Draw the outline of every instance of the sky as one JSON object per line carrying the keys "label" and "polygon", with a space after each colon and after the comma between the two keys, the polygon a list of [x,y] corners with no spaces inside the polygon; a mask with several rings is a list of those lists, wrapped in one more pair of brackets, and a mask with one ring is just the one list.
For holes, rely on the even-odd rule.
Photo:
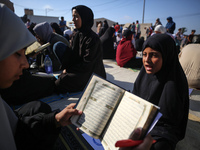
{"label": "sky", "polygon": [[52,16],[59,17],[64,16],[65,21],[71,21],[72,17],[71,8],[77,5],[85,5],[92,9],[94,14],[94,18],[105,18],[121,24],[136,22],[136,20],[139,20],[139,23],[142,23],[144,13],[144,23],[150,23],[154,24],[156,19],[156,18],[160,18],[161,23],[165,26],[167,22],[166,18],[171,16],[176,24],[175,34],[178,30],[178,28],[186,27],[187,31],[185,34],[190,34],[192,29],[196,30],[196,34],[200,34],[200,0],[69,0],[11,0],[14,4],[15,12],[18,16],[22,17],[24,14],[24,8],[33,9],[34,15],[48,16]]}

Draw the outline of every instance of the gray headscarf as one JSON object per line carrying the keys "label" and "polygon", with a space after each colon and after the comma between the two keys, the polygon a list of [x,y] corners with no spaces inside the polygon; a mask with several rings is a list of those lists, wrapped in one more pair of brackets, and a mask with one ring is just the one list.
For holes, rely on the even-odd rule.
{"label": "gray headscarf", "polygon": [[33,29],[36,34],[41,38],[42,38],[43,41],[48,42],[50,41],[51,35],[53,33],[53,29],[52,28],[48,22],[44,22],[37,24]]}
{"label": "gray headscarf", "polygon": [[12,54],[28,46],[34,42],[36,41],[36,39],[28,30],[20,18],[15,14],[5,5],[1,3],[0,4],[0,43],[0,61],[3,60]]}

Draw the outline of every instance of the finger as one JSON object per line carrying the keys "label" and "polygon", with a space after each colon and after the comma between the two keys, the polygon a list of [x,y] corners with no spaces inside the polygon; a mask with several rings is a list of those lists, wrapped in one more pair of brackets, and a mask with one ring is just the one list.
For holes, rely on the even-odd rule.
{"label": "finger", "polygon": [[68,105],[67,108],[74,108],[76,105],[76,103],[72,103]]}
{"label": "finger", "polygon": [[145,138],[142,144],[137,147],[143,149],[144,148],[148,150],[150,149],[153,142],[153,139],[149,133]]}
{"label": "finger", "polygon": [[65,108],[65,113],[66,113],[71,116],[74,115],[78,115],[82,114],[82,111],[78,111],[80,110],[70,108],[69,110],[69,108]]}
{"label": "finger", "polygon": [[132,133],[129,138],[133,140],[139,140],[142,132],[142,128],[136,128]]}

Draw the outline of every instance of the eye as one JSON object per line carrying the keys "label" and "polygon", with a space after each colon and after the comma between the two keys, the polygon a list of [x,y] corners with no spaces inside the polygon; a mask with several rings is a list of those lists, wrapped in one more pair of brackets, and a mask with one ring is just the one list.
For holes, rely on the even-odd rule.
{"label": "eye", "polygon": [[18,52],[15,53],[15,54],[20,57],[21,57],[21,54]]}
{"label": "eye", "polygon": [[145,58],[147,54],[145,53],[142,54]]}
{"label": "eye", "polygon": [[152,56],[154,57],[158,57],[158,54],[157,53],[153,53]]}

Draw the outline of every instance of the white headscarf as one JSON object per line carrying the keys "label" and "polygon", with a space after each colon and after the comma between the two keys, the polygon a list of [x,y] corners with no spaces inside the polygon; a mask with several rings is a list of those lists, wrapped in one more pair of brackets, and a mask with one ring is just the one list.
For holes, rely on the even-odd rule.
{"label": "white headscarf", "polygon": [[[33,43],[36,39],[28,30],[25,26],[24,24],[19,17],[14,14],[11,10],[4,5],[4,4],[0,3],[0,61],[3,60],[17,51],[18,51],[28,46]],[[16,144],[15,146],[14,136],[17,123],[18,119],[14,113],[11,109],[3,100],[0,95],[0,121],[1,119],[0,128],[0,145],[1,149],[8,150],[16,150]]]}
{"label": "white headscarf", "polygon": [[157,25],[154,30],[155,31],[157,31],[161,33],[165,33],[166,32],[166,28],[162,25]]}
{"label": "white headscarf", "polygon": [[18,51],[28,46],[34,42],[36,41],[36,39],[28,30],[25,26],[21,19],[17,16],[11,10],[7,8],[4,4],[0,3],[0,45],[0,61],[6,58],[17,51]]}

